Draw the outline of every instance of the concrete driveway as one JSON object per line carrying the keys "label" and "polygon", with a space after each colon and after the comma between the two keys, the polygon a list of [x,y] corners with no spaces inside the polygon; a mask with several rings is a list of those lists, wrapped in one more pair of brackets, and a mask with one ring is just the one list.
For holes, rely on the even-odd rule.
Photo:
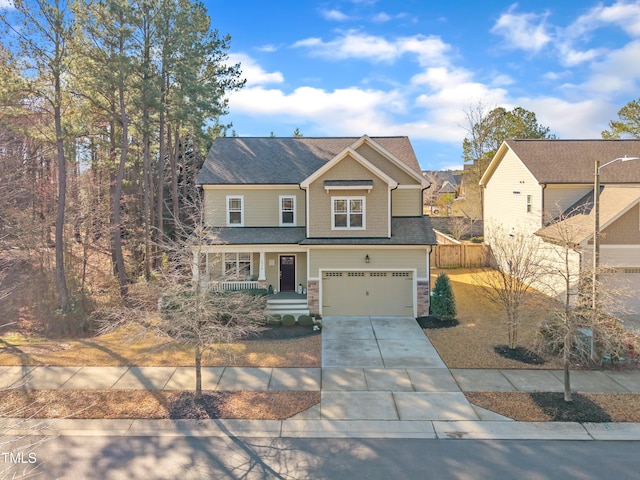
{"label": "concrete driveway", "polygon": [[479,420],[479,414],[470,404],[435,349],[413,317],[325,317],[323,321],[322,344],[322,382],[320,407],[306,414],[315,418],[339,420]]}
{"label": "concrete driveway", "polygon": [[322,346],[322,367],[397,368],[446,368],[438,354],[413,317],[325,317],[323,321]]}

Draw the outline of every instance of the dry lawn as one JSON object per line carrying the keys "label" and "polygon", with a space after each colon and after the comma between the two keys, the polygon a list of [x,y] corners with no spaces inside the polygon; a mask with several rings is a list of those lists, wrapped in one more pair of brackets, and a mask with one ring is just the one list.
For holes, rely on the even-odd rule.
{"label": "dry lawn", "polygon": [[[174,343],[135,326],[128,326],[102,336],[84,339],[64,340],[22,336],[18,334],[4,335],[0,338],[0,366],[18,365],[81,366],[194,366],[193,351],[185,346]],[[250,366],[273,367],[319,367],[321,363],[321,335],[310,335],[298,338],[289,338],[282,340],[245,340],[230,344],[214,345],[204,360],[204,366]]]}
{"label": "dry lawn", "polygon": [[[433,270],[432,272],[432,284],[439,273],[446,273],[451,280],[457,307],[459,325],[453,328],[433,329],[424,329],[427,335],[447,366],[451,368],[498,368],[502,369],[515,368],[541,369],[562,368],[558,359],[550,359],[543,365],[531,365],[507,359],[495,353],[494,346],[507,343],[508,339],[507,326],[504,313],[500,308],[486,298],[474,275],[478,270],[461,269]],[[537,326],[541,319],[534,308],[535,299],[532,295],[531,302],[532,307],[525,315],[520,324],[519,331],[519,344],[527,347],[533,345],[535,339]]]}
{"label": "dry lawn", "polygon": [[192,392],[177,392],[130,390],[101,390],[79,391],[42,390],[36,391],[14,390],[0,391],[0,405],[11,405],[11,409],[0,409],[0,416],[15,416],[14,412],[18,411],[21,418],[118,419],[196,419],[217,418],[240,419],[277,420],[289,418],[307,409],[320,402],[320,392],[305,392],[285,391],[263,392],[238,391],[228,392],[204,391],[204,401],[195,403]]}

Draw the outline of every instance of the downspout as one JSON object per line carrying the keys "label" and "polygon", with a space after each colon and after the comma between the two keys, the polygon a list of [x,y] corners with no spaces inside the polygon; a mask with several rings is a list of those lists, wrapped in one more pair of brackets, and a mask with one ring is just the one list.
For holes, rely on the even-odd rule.
{"label": "downspout", "polygon": [[398,189],[399,185],[398,183],[395,188],[389,189],[389,200],[388,204],[389,206],[389,210],[388,215],[389,213],[388,228],[388,237],[386,238],[391,238],[392,232],[391,224],[392,214],[393,201],[392,200],[392,192],[397,189]]}
{"label": "downspout", "polygon": [[542,189],[541,209],[541,227],[542,229],[545,225],[545,190],[547,186],[547,184],[542,184],[542,183],[538,185],[540,185]]}

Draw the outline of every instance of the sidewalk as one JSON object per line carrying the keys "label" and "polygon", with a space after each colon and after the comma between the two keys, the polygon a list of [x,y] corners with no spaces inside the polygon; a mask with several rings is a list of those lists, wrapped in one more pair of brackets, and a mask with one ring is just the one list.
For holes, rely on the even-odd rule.
{"label": "sidewalk", "polygon": [[[9,428],[8,433],[78,435],[176,436],[307,437],[334,437],[474,439],[640,440],[640,423],[590,424],[551,422],[536,423],[518,422],[470,404],[462,392],[488,391],[563,392],[562,370],[544,370],[448,369],[414,319],[375,317],[325,318],[322,343],[322,368],[203,367],[203,389],[223,391],[241,390],[262,391],[321,391],[321,403],[289,419],[280,421],[234,420],[42,420],[0,419],[0,429]],[[84,390],[106,389],[191,390],[195,384],[195,367],[0,367],[0,388]],[[579,392],[640,393],[640,372],[572,371],[572,388]],[[34,422],[41,427],[32,430]]]}

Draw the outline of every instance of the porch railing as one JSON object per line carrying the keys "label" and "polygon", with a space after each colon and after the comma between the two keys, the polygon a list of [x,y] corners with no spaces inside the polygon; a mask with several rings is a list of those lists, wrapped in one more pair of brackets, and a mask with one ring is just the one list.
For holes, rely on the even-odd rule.
{"label": "porch railing", "polygon": [[221,291],[219,290],[228,291],[245,290],[252,289],[256,289],[260,288],[258,281],[214,281],[210,282],[210,289],[214,291]]}

